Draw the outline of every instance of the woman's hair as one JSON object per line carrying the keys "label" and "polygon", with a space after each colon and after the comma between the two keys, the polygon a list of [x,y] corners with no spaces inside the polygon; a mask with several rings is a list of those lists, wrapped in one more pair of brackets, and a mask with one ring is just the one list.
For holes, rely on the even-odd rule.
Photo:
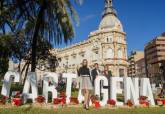
{"label": "woman's hair", "polygon": [[83,59],[82,64],[84,61],[88,62],[87,59]]}
{"label": "woman's hair", "polygon": [[[88,65],[88,63],[87,59],[83,59],[82,64],[82,66],[86,66]],[[86,64],[84,65],[84,61],[86,61]]]}

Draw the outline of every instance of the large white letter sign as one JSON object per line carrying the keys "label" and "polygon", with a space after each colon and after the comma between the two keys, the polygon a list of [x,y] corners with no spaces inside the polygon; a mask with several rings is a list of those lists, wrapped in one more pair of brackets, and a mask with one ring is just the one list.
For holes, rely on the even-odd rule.
{"label": "large white letter sign", "polygon": [[78,102],[81,103],[84,101],[84,96],[82,94],[82,89],[80,85],[82,82],[80,81],[82,81],[81,77],[77,77],[78,81],[77,86],[78,84],[79,89],[78,96]]}
{"label": "large white letter sign", "polygon": [[10,93],[10,89],[12,81],[13,77],[14,78],[14,82],[20,82],[20,74],[17,72],[13,71],[9,71],[5,74],[3,84],[1,92],[2,95],[9,97]]}
{"label": "large white letter sign", "polygon": [[123,82],[123,78],[119,77],[111,77],[111,91],[110,89],[111,93],[111,97],[110,95],[111,99],[112,99],[116,101],[116,105],[123,105],[123,102],[117,102],[117,98],[115,97],[117,97],[117,93],[119,93],[117,87],[117,82]]}
{"label": "large white letter sign", "polygon": [[129,77],[124,77],[124,94],[125,102],[127,102],[127,100],[131,99],[133,101],[134,105],[139,105],[139,99],[138,101],[139,95],[139,79],[138,78],[134,78],[132,82],[132,79]]}
{"label": "large white letter sign", "polygon": [[78,97],[78,102],[81,103],[84,101],[84,96],[82,94],[82,90],[83,89],[79,88]]}
{"label": "large white letter sign", "polygon": [[[106,77],[104,76],[98,76],[95,80],[95,95],[98,95],[100,97],[100,90],[102,94],[103,94],[103,98],[101,102],[100,100],[100,105],[103,106],[107,104],[108,96],[108,89],[104,89],[103,86],[108,86],[108,81]],[[102,85],[101,90],[100,89],[100,81],[101,81],[103,81],[103,85],[102,83],[101,87]]]}
{"label": "large white letter sign", "polygon": [[[45,98],[46,103],[48,103],[48,92],[52,92],[52,99],[57,98],[57,92],[56,88],[58,84],[58,74],[56,73],[50,72],[46,72],[45,74],[44,72],[43,81],[43,95]],[[52,85],[48,84],[51,82]]]}
{"label": "large white letter sign", "polygon": [[72,73],[65,73],[64,72],[63,77],[67,79],[66,92],[66,102],[67,104],[70,103],[71,92],[72,80],[72,79],[77,77],[77,75]]}
{"label": "large white letter sign", "polygon": [[148,101],[149,100],[151,105],[155,105],[155,104],[152,91],[149,78],[142,78],[141,81],[141,89],[140,94],[141,96],[145,96],[148,97]]}
{"label": "large white letter sign", "polygon": [[[37,80],[36,73],[34,72],[29,72],[27,75],[27,80],[26,78],[25,84],[23,90],[23,95],[24,103],[25,103],[27,99],[32,99],[34,103],[35,99],[36,97],[37,99],[38,93],[37,84]],[[31,86],[31,89],[32,93],[29,93],[30,89]]]}

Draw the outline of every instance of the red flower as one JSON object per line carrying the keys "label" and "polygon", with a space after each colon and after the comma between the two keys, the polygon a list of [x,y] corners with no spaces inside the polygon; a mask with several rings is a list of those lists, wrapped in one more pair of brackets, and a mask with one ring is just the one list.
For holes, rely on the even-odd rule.
{"label": "red flower", "polygon": [[100,108],[101,106],[99,101],[94,101],[93,105],[94,105],[95,108]]}
{"label": "red flower", "polygon": [[61,92],[60,94],[60,98],[55,98],[53,102],[55,104],[62,104],[62,105],[66,104],[66,97],[65,92]]}
{"label": "red flower", "polygon": [[22,100],[19,98],[13,98],[12,100],[12,104],[16,106],[18,106],[22,105]]}
{"label": "red flower", "polygon": [[165,99],[156,99],[157,103],[160,102],[164,105],[165,105]]}
{"label": "red flower", "polygon": [[0,100],[0,103],[5,104],[7,99],[9,98],[6,96],[2,96]]}
{"label": "red flower", "polygon": [[43,103],[45,100],[46,99],[42,96],[38,96],[35,100],[39,103]]}
{"label": "red flower", "polygon": [[58,98],[54,98],[53,103],[55,104],[59,104],[60,102]]}
{"label": "red flower", "polygon": [[140,101],[139,103],[142,105],[149,106],[149,102],[145,101]]}
{"label": "red flower", "polygon": [[149,106],[149,101],[147,99],[149,98],[145,96],[140,96],[139,99],[139,104],[147,106]]}
{"label": "red flower", "polygon": [[94,102],[99,100],[99,96],[97,95],[92,95],[90,98],[92,102],[93,104]]}
{"label": "red flower", "polygon": [[133,105],[132,101],[131,100],[127,100],[126,104],[130,107],[134,106]]}
{"label": "red flower", "polygon": [[60,103],[63,105],[66,104],[66,99],[64,98],[62,98]]}
{"label": "red flower", "polygon": [[2,99],[7,100],[9,98],[7,96],[3,96]]}
{"label": "red flower", "polygon": [[140,100],[147,100],[148,97],[144,96],[140,96],[139,99]]}
{"label": "red flower", "polygon": [[162,101],[165,106],[165,99],[162,100]]}
{"label": "red flower", "polygon": [[116,101],[112,99],[109,99],[107,102],[107,104],[114,105],[116,105]]}
{"label": "red flower", "polygon": [[53,104],[57,105],[58,104],[62,104],[62,105],[66,104],[66,98],[55,98],[54,97]]}
{"label": "red flower", "polygon": [[70,98],[70,102],[73,103],[78,104],[79,103],[77,98],[71,97]]}

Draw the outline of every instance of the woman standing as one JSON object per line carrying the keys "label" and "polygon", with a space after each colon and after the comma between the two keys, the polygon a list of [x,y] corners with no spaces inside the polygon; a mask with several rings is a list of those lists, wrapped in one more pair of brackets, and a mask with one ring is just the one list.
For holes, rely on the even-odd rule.
{"label": "woman standing", "polygon": [[79,68],[78,73],[81,78],[80,85],[81,90],[82,88],[82,92],[85,98],[84,102],[83,107],[88,110],[89,108],[90,94],[90,93],[93,89],[92,83],[90,75],[90,71],[88,67],[88,62],[85,58],[82,62],[82,67]]}

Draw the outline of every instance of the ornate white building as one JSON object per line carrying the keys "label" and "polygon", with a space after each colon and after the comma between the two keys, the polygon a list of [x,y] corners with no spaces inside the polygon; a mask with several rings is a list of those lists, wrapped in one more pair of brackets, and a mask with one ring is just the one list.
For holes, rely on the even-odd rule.
{"label": "ornate white building", "polygon": [[123,27],[120,21],[117,16],[116,10],[114,9],[112,4],[112,0],[105,0],[105,6],[100,24],[97,30],[91,32],[86,40],[77,44],[64,48],[50,50],[53,51],[51,52],[57,54],[57,57],[60,58],[59,67],[57,68],[57,72],[76,72],[77,68],[80,67],[81,63],[83,59],[87,59],[88,61],[89,66],[92,67],[94,63],[98,63],[100,67],[101,66],[105,65],[109,65],[109,69],[112,71],[112,75],[115,76],[127,76],[127,64],[128,66],[127,59],[127,51],[126,34],[123,29]]}

